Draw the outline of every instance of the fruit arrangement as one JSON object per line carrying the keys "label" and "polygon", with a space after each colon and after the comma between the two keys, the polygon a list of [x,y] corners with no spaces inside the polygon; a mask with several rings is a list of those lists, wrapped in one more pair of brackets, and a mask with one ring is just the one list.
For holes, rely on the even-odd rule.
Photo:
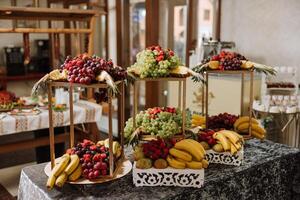
{"label": "fruit arrangement", "polygon": [[69,56],[65,59],[64,63],[61,65],[61,69],[57,69],[52,71],[39,80],[34,86],[32,90],[32,95],[36,95],[41,89],[45,94],[46,88],[46,84],[48,80],[57,81],[67,81],[73,83],[88,84],[101,82],[105,82],[112,90],[115,95],[117,92],[117,88],[114,81],[122,80],[126,79],[127,75],[126,70],[118,66],[114,66],[113,62],[110,60],[107,61],[97,56],[90,56],[86,54],[81,54],[73,58]]}
{"label": "fruit arrangement", "polygon": [[[131,143],[139,134],[148,134],[159,137],[163,138],[167,138],[172,136],[176,134],[180,134],[182,130],[182,113],[180,110],[173,107],[153,107],[155,108],[150,108],[137,114],[135,120],[136,118],[136,129],[133,128],[133,118],[130,118],[126,123],[124,130],[125,137],[127,143]],[[190,121],[189,115],[186,118],[186,126],[189,127]]]}
{"label": "fruit arrangement", "polygon": [[[109,140],[107,139],[103,141],[98,141],[96,144],[89,140],[83,140],[83,142],[78,144],[74,147],[67,150],[66,154],[61,157],[58,164],[56,164],[52,170],[47,182],[47,187],[50,189],[54,187],[55,184],[58,187],[62,187],[67,180],[73,182],[77,180],[81,177],[85,178],[92,181],[102,177],[103,176],[109,175]],[[120,145],[117,141],[113,141],[113,155],[115,162],[121,155],[122,150]]]}
{"label": "fruit arrangement", "polygon": [[225,129],[230,130],[234,128],[234,124],[235,122],[238,118],[238,116],[231,114],[224,112],[226,113],[220,113],[219,115],[211,116],[208,117],[208,128],[211,129]]}
{"label": "fruit arrangement", "polygon": [[235,155],[241,148],[244,142],[243,137],[234,131],[226,130],[215,131],[208,129],[209,130],[201,131],[198,135],[198,140],[205,150],[213,149],[216,152],[229,152],[233,155]]}
{"label": "fruit arrangement", "polygon": [[209,163],[205,159],[205,149],[196,141],[192,139],[185,139],[178,141],[174,139],[170,139],[168,140],[159,138],[159,139],[150,141],[146,143],[140,144],[135,147],[134,156],[136,163],[136,167],[140,169],[149,169],[153,167],[159,169],[164,169],[168,167],[168,166],[177,169],[183,169],[187,168],[194,169],[198,169],[207,168]]}
{"label": "fruit arrangement", "polygon": [[17,104],[17,100],[16,96],[12,93],[7,91],[0,91],[0,111],[3,110],[10,110],[14,108]]}
{"label": "fruit arrangement", "polygon": [[151,46],[142,51],[137,54],[136,58],[136,62],[132,66],[127,69],[127,72],[134,77],[137,76],[141,78],[145,78],[149,77],[153,78],[164,77],[186,77],[190,75],[194,75],[197,76],[197,73],[194,73],[193,71],[186,67],[181,66],[180,59],[176,56],[172,50],[168,49],[164,49],[158,45],[156,46]]}
{"label": "fruit arrangement", "polygon": [[[251,128],[252,130],[251,135],[256,138],[263,140],[265,138],[266,134],[266,130],[262,127],[261,127],[259,123],[255,118],[251,118]],[[237,119],[234,124],[234,130],[242,134],[244,133],[248,133],[249,129],[249,118],[248,116],[244,116]]]}
{"label": "fruit arrangement", "polygon": [[[220,54],[209,57],[203,60],[202,63],[194,67],[193,70],[198,73],[203,74],[205,71],[210,70],[255,70],[256,72],[268,74],[272,75],[276,75],[276,70],[272,67],[256,63],[249,61],[242,55],[238,53],[234,52],[225,51],[221,51]],[[196,81],[198,81],[197,77],[192,78]]]}

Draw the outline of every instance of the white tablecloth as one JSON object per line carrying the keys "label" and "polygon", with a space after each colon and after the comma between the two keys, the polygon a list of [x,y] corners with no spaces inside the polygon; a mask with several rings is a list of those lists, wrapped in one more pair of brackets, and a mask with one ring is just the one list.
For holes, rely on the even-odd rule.
{"label": "white tablecloth", "polygon": [[[0,136],[3,135],[11,134],[20,132],[33,131],[35,130],[49,128],[49,119],[48,110],[41,109],[41,113],[37,115],[22,116],[18,116],[8,115],[4,118],[0,120]],[[73,105],[74,114],[74,124],[86,123],[93,122],[99,122],[101,118],[102,112],[102,107],[98,104],[86,101],[80,100]],[[67,111],[61,112],[53,112],[53,121],[54,127],[58,127],[65,126],[70,124],[70,118],[69,109],[65,110]]]}

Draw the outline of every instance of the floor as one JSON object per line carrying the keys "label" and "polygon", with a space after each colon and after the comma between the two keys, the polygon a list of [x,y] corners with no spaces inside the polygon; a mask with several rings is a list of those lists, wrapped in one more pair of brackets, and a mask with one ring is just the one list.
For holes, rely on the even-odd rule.
{"label": "floor", "polygon": [[11,167],[0,169],[0,184],[5,187],[12,196],[17,196],[18,192],[18,188],[20,175],[22,168],[23,168],[30,165],[37,164],[34,162],[30,163],[28,163]]}

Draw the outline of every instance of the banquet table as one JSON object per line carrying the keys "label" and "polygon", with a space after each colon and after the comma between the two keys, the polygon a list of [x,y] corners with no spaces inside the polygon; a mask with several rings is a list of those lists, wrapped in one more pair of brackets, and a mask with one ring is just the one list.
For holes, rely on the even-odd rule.
{"label": "banquet table", "polygon": [[244,153],[245,158],[241,166],[232,166],[216,164],[212,164],[205,171],[205,180],[203,188],[198,189],[194,188],[172,187],[134,187],[131,173],[120,179],[103,184],[93,185],[71,185],[67,184],[61,189],[47,190],[46,185],[47,176],[45,175],[44,170],[46,163],[29,166],[23,169],[21,174],[18,194],[18,198],[27,200],[34,199],[44,200],[45,199],[137,199],[232,199],[300,199],[300,150],[266,140],[262,142],[256,139],[246,141]]}
{"label": "banquet table", "polygon": [[[36,115],[32,115],[22,116],[5,114],[7,115],[5,117],[0,119],[0,136],[22,132],[32,131],[42,129],[49,128],[49,117],[47,109],[40,109],[40,113]],[[86,123],[93,122],[99,122],[101,118],[102,112],[102,107],[98,104],[82,100],[80,100],[75,103],[73,107],[74,115],[74,124]],[[70,124],[70,115],[68,109],[62,112],[53,112],[53,123],[54,127],[59,127],[66,126]]]}

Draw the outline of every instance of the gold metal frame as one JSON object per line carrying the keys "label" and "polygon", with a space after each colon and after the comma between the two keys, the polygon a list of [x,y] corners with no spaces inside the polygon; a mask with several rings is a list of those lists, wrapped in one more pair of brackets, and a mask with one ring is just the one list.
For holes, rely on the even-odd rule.
{"label": "gold metal frame", "polygon": [[[177,81],[178,83],[178,108],[180,108],[182,112],[182,135],[185,135],[186,115],[186,77],[182,78],[176,77],[164,77],[162,78],[137,78],[133,84],[133,125],[134,131],[136,128],[136,117],[138,109],[138,94],[137,90],[138,88],[136,83],[139,82],[143,81],[148,82],[159,81],[157,82],[168,81]],[[146,140],[149,140],[149,138],[155,138],[148,135],[144,135]]]}
{"label": "gold metal frame", "polygon": [[222,70],[224,71],[218,70],[207,70],[209,71],[205,71],[203,76],[205,81],[202,90],[203,95],[202,96],[202,114],[205,114],[206,122],[206,127],[208,127],[208,102],[209,78],[209,74],[226,74],[241,75],[241,92],[240,115],[243,116],[244,112],[243,113],[244,103],[244,90],[245,74],[249,74],[250,76],[250,84],[249,105],[249,131],[248,129],[249,134],[247,135],[243,135],[245,139],[251,138],[252,130],[252,122],[250,119],[252,118],[252,114],[253,94],[253,84],[254,74],[253,70]]}
{"label": "gold metal frame", "polygon": [[[99,83],[87,85],[74,83],[64,82],[58,82],[50,81],[48,84],[48,99],[49,121],[49,129],[50,149],[51,167],[53,168],[55,165],[55,140],[53,120],[52,99],[52,89],[56,87],[64,87],[69,89],[69,101],[70,109],[69,107],[70,119],[70,135],[69,133],[70,141],[70,148],[74,146],[74,124],[73,101],[73,91],[74,87],[89,88],[93,88],[95,89],[100,88],[104,88],[108,89],[108,85],[105,83]],[[112,95],[108,93],[109,94],[108,101],[108,127],[109,149],[109,155],[110,173],[107,177],[113,177],[115,172],[114,168],[113,149],[113,141],[112,118]],[[117,109],[121,109],[121,118],[119,123],[121,123],[121,127],[124,127],[124,119],[125,121],[124,112],[124,103],[125,99],[124,98],[125,86],[124,81],[118,81],[114,83],[119,87],[120,91],[121,107]],[[122,149],[121,159],[125,159],[124,152],[124,132],[123,128],[118,132],[118,137],[120,141]]]}

